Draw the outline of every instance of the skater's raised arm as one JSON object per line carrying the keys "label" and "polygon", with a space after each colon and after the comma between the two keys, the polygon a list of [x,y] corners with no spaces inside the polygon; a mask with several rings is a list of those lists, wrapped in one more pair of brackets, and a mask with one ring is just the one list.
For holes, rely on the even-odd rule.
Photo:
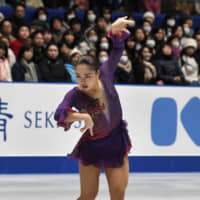
{"label": "skater's raised arm", "polygon": [[109,57],[107,61],[101,65],[100,70],[104,73],[109,77],[109,79],[113,80],[113,76],[121,56],[124,49],[124,41],[130,34],[127,28],[126,29],[127,25],[131,24],[134,22],[131,20],[127,20],[127,16],[125,17],[119,18],[112,24],[110,32],[108,33],[108,37],[111,38],[113,45],[113,47]]}

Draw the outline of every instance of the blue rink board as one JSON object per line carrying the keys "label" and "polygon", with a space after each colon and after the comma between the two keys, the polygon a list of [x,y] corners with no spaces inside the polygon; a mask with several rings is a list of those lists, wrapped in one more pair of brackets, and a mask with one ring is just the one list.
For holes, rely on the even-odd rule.
{"label": "blue rink board", "polygon": [[[32,174],[36,173],[36,174],[40,173],[44,174],[59,173],[78,173],[78,162],[72,160],[65,157],[0,157],[0,174]],[[130,168],[130,172],[200,172],[200,156],[142,156],[129,156]]]}

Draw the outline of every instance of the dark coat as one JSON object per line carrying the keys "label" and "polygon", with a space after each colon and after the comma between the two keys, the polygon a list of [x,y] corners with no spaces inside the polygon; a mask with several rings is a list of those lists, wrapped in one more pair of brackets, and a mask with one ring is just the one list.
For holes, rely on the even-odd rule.
{"label": "dark coat", "polygon": [[41,47],[40,48],[33,46],[34,53],[33,56],[33,61],[37,64],[39,64],[42,60],[44,56],[45,52],[44,54],[45,50],[45,48]]}
{"label": "dark coat", "polygon": [[42,61],[40,62],[39,67],[40,72],[42,77],[42,80],[48,82],[71,82],[71,79],[69,74],[65,68],[63,60],[60,58],[58,58],[54,60],[47,58],[49,57],[44,57]]}
{"label": "dark coat", "polygon": [[[13,65],[12,69],[12,73],[13,81],[25,81],[25,75],[26,71],[25,67],[19,62],[17,62]],[[41,77],[38,66],[36,64],[35,66],[38,78],[38,81],[41,81]]]}
{"label": "dark coat", "polygon": [[184,76],[181,70],[177,59],[173,55],[167,56],[161,55],[160,58],[157,59],[155,63],[156,65],[158,76],[158,80],[160,80],[164,81],[165,84],[177,84],[177,83],[174,79],[174,77],[179,76],[181,77],[181,84],[185,82]]}
{"label": "dark coat", "polygon": [[119,67],[117,67],[117,68],[114,75],[114,81],[117,83],[131,83],[133,82],[131,78],[131,72],[128,73],[128,72],[123,69]]}
{"label": "dark coat", "polygon": [[[136,60],[136,61],[133,65],[133,69],[132,73],[134,74],[135,79],[135,83],[138,84],[155,84],[157,79],[158,78],[152,78],[152,79],[147,81],[146,79],[145,81],[145,69],[146,67],[144,63],[139,61],[140,60]],[[153,72],[152,73],[153,75]]]}

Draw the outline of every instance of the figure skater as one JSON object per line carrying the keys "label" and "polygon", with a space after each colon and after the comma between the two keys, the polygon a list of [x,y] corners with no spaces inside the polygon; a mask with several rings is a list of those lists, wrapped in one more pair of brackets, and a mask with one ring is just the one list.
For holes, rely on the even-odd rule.
{"label": "figure skater", "polygon": [[[128,153],[131,148],[131,144],[126,127],[126,122],[122,120],[122,110],[118,95],[113,82],[114,73],[121,56],[124,49],[124,41],[130,34],[126,27],[133,22],[124,17],[118,19],[111,25],[111,30],[108,34],[114,44],[108,60],[101,65],[99,70],[97,62],[91,56],[82,56],[75,68],[78,85],[68,92],[57,109],[54,117],[59,126],[63,126],[67,131],[74,121],[85,120],[85,127],[80,130],[84,133],[71,153],[67,156],[79,161],[79,169],[80,177],[81,193],[78,200],[94,200],[98,192],[99,178],[102,169],[104,169],[108,183],[111,200],[123,200],[125,195],[125,191],[128,183],[129,171]],[[77,108],[80,112],[76,112],[71,108],[73,107]]]}

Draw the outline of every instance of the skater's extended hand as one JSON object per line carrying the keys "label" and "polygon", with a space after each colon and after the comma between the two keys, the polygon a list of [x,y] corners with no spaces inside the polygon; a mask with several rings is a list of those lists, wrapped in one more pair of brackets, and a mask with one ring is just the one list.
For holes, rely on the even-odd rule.
{"label": "skater's extended hand", "polygon": [[85,114],[84,119],[85,123],[85,127],[80,129],[80,131],[84,133],[85,131],[89,129],[90,135],[93,136],[93,129],[94,123],[90,115],[89,114]]}
{"label": "skater's extended hand", "polygon": [[124,17],[118,18],[113,24],[112,22],[111,30],[113,34],[119,34],[121,30],[122,31],[129,33],[130,33],[128,29],[127,30],[127,25],[130,25],[134,23],[134,22],[133,20],[129,20],[127,19],[128,17],[126,16]]}

